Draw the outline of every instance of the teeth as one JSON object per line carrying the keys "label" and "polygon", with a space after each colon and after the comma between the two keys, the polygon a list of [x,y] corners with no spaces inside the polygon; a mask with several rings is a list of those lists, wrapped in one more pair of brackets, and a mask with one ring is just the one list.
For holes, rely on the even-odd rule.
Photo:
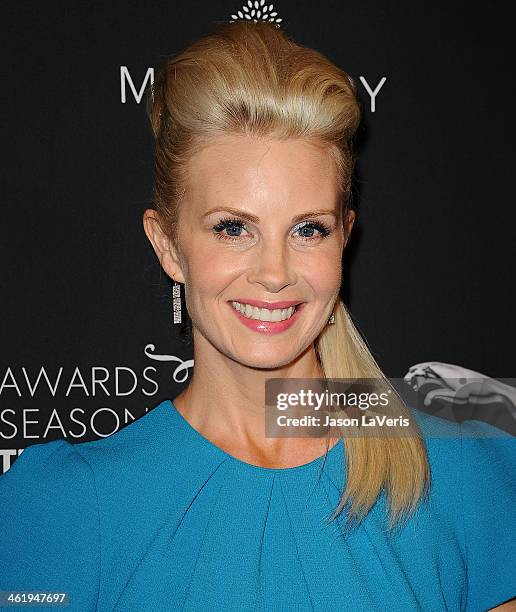
{"label": "teeth", "polygon": [[239,312],[247,318],[268,322],[279,322],[290,318],[296,310],[295,306],[283,309],[278,309],[270,310],[270,309],[254,307],[248,304],[244,304],[234,301],[233,300],[232,306]]}

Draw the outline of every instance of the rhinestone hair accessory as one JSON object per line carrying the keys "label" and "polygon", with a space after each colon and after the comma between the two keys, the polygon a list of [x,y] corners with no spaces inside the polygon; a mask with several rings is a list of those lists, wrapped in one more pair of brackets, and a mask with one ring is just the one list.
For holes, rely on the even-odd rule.
{"label": "rhinestone hair accessory", "polygon": [[231,15],[230,23],[240,20],[247,20],[255,22],[262,21],[273,22],[279,29],[282,18],[277,17],[278,13],[274,9],[273,4],[266,4],[265,0],[247,0],[247,3],[242,6],[236,13]]}

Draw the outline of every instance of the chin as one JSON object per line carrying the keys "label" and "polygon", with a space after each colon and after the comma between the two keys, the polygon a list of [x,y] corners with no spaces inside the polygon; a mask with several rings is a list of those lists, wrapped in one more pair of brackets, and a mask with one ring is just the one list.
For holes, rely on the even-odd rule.
{"label": "chin", "polygon": [[245,354],[237,354],[232,356],[235,361],[241,364],[251,368],[267,370],[268,369],[277,369],[288,366],[296,359],[296,354],[271,354],[271,351],[264,351],[263,352],[259,351],[253,352],[248,350]]}

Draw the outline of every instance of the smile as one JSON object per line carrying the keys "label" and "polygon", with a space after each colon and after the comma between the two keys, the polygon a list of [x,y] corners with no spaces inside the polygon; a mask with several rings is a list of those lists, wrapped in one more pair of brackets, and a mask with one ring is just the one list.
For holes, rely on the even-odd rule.
{"label": "smile", "polygon": [[271,303],[260,300],[249,300],[249,303],[242,299],[227,302],[233,312],[241,323],[249,329],[260,334],[271,335],[279,334],[291,328],[302,315],[306,303],[293,300]]}
{"label": "smile", "polygon": [[257,321],[270,322],[278,322],[290,319],[296,311],[296,306],[294,305],[287,308],[270,309],[268,308],[260,308],[247,304],[234,301],[231,304],[235,310],[248,319],[252,319]]}

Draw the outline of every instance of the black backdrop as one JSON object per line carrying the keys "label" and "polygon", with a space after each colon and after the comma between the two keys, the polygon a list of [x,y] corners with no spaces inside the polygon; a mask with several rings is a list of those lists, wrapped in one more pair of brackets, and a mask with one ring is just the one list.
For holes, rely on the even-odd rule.
{"label": "black backdrop", "polygon": [[[23,446],[64,436],[73,441],[105,436],[182,389],[187,370],[173,372],[181,360],[191,359],[191,351],[172,324],[170,286],[143,232],[142,213],[152,205],[152,133],[139,95],[163,60],[240,9],[240,1],[48,2],[15,2],[3,3],[3,126],[1,279],[0,448],[4,471]],[[317,48],[350,73],[357,83],[365,117],[357,141],[360,156],[354,189],[358,218],[346,258],[344,296],[372,351],[388,377],[403,376],[413,363],[436,360],[460,365],[496,377],[514,377],[514,289],[515,221],[513,183],[515,173],[514,130],[513,22],[500,3],[395,3],[279,0],[273,5],[283,28],[302,44]],[[372,108],[370,94],[383,81]],[[92,389],[92,374],[105,383]]]}

